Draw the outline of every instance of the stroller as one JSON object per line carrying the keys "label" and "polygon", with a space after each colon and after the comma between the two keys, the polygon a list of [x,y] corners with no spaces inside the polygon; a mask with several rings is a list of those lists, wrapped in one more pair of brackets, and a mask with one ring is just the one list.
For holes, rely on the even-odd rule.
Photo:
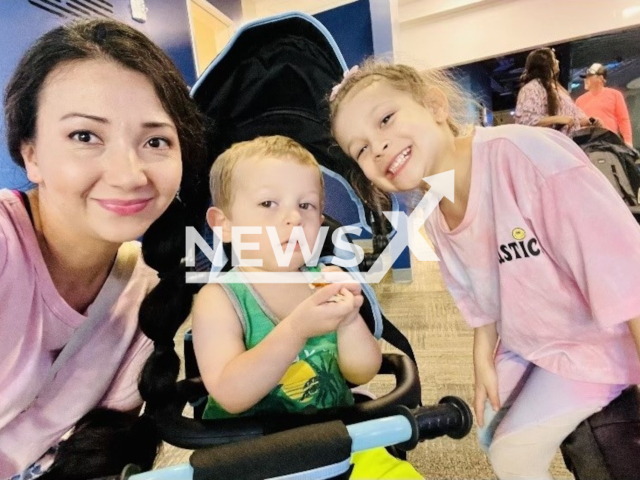
{"label": "stroller", "polygon": [[[325,184],[325,211],[326,225],[330,226],[329,239],[338,225],[361,228],[360,236],[349,235],[350,241],[371,239],[374,250],[359,263],[360,269],[368,270],[394,234],[382,212],[386,210],[398,211],[399,207],[396,197],[390,197],[385,205],[364,205],[347,180],[357,182],[366,181],[364,175],[333,141],[330,133],[327,94],[342,78],[346,65],[337,45],[325,27],[313,17],[300,13],[290,13],[245,24],[209,66],[193,87],[192,96],[207,117],[214,133],[208,137],[208,155],[212,160],[234,143],[268,135],[283,135],[294,139],[312,153],[321,166]],[[384,339],[414,360],[414,354],[408,341],[382,314],[372,289],[363,283],[363,293],[373,308],[364,308],[371,314],[363,315],[374,335]],[[196,204],[202,206],[196,218],[204,218],[204,212],[211,203],[208,182],[201,182],[195,195]],[[213,267],[211,263],[200,251],[195,258],[196,271],[210,272]],[[344,252],[325,250],[319,261],[327,264],[333,256],[344,257]],[[200,233],[210,246],[213,241],[213,233],[203,221]],[[208,179],[208,166],[198,177]]]}
{"label": "stroller", "polygon": [[621,138],[612,131],[602,128],[584,128],[574,133],[572,138],[585,152],[593,163],[605,176],[628,206],[635,218],[640,222],[640,203],[639,199],[640,181],[640,172],[638,168],[640,161],[640,154],[634,149],[626,145]]}
{"label": "stroller", "polygon": [[[185,355],[186,379],[178,382],[178,394],[170,407],[156,417],[161,438],[177,447],[196,450],[191,459],[191,466],[183,466],[179,473],[149,472],[132,478],[283,478],[300,468],[313,469],[302,478],[348,478],[350,451],[400,444],[396,452],[401,457],[420,440],[446,434],[454,438],[463,438],[471,428],[471,412],[463,400],[448,396],[436,407],[421,407],[419,376],[412,349],[408,341],[384,316],[372,289],[363,283],[364,302],[360,312],[376,338],[383,338],[407,355],[385,354],[380,373],[395,375],[396,386],[393,391],[377,399],[311,413],[269,415],[216,420],[200,420],[207,393],[199,376],[189,332],[185,337]],[[287,135],[312,152],[322,167],[326,188],[325,225],[330,228],[319,261],[339,256],[331,241],[333,230],[342,224],[359,227],[371,236],[379,253],[389,234],[380,211],[382,206],[363,205],[345,178],[355,179],[360,171],[332,143],[328,126],[328,106],[324,95],[342,78],[345,64],[332,38],[320,23],[305,14],[293,13],[244,25],[193,87],[192,95],[211,122],[215,133],[209,140],[209,156],[213,159],[233,143],[265,135]],[[377,433],[363,435],[369,439],[401,430],[402,434],[390,440],[360,443],[357,425],[378,422]],[[195,218],[204,218],[204,211],[211,203],[207,182],[202,182],[195,193],[199,207]],[[300,453],[301,463],[293,459],[315,438],[324,442],[322,449],[316,445],[317,453]],[[201,256],[196,258],[196,270],[210,271],[213,265]],[[323,465],[334,465],[336,447],[342,469],[324,470]],[[187,402],[194,406],[195,418],[182,416]],[[238,457],[240,451],[246,467],[239,471],[240,462],[229,463],[230,459]],[[293,449],[285,461],[274,452]],[[200,231],[205,239],[213,239],[203,223]],[[385,422],[385,416],[401,423],[401,428]],[[202,179],[208,176],[208,169],[199,173]],[[324,453],[327,447],[332,454]]]}
{"label": "stroller", "polygon": [[453,438],[461,438],[469,432],[472,421],[468,407],[457,397],[444,397],[438,405],[410,410],[405,407],[399,407],[395,415],[345,426],[343,422],[336,421],[302,427],[245,441],[197,450],[190,458],[190,463],[142,473],[134,466],[128,466],[121,475],[99,480],[185,480],[198,479],[235,480],[239,478],[246,480],[281,479],[297,480],[348,479],[351,471],[350,454],[369,449],[397,444],[403,450],[413,449],[419,441],[435,438],[446,434]]}

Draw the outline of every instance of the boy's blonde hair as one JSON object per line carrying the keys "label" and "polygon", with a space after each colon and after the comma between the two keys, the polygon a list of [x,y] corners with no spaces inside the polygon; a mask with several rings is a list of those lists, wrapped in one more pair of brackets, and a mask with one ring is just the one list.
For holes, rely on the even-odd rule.
{"label": "boy's blonde hair", "polygon": [[290,160],[298,164],[312,167],[317,169],[320,183],[320,214],[324,207],[324,184],[322,172],[318,163],[312,154],[296,141],[284,136],[275,135],[275,136],[258,137],[252,140],[236,143],[217,157],[212,166],[210,173],[210,190],[214,205],[224,211],[228,211],[234,200],[235,188],[233,174],[237,165],[240,161],[255,158],[275,158],[283,160]]}
{"label": "boy's blonde hair", "polygon": [[446,71],[433,69],[420,72],[411,66],[400,64],[392,64],[369,59],[343,81],[335,96],[330,102],[331,123],[333,124],[342,102],[349,93],[366,87],[377,81],[383,80],[397,90],[409,93],[415,101],[424,106],[429,106],[432,99],[430,91],[434,87],[444,93],[448,101],[450,114],[447,122],[455,137],[462,134],[467,123],[469,104],[475,101],[461,89]]}

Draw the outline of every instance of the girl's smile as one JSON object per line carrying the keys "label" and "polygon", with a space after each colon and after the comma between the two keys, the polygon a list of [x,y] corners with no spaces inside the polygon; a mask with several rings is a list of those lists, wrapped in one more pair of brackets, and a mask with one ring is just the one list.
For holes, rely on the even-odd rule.
{"label": "girl's smile", "polygon": [[412,150],[411,147],[408,147],[399,153],[393,160],[391,164],[388,168],[386,173],[389,178],[395,177],[399,172],[407,163],[410,159]]}

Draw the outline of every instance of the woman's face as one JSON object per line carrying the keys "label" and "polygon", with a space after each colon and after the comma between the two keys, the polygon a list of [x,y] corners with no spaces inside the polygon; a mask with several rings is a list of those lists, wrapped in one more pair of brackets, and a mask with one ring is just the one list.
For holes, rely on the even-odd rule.
{"label": "woman's face", "polygon": [[112,243],[119,243],[140,237],[168,206],[179,188],[182,172],[181,151],[176,126],[162,106],[151,83],[144,75],[107,60],[85,60],[60,65],[49,74],[39,95],[35,136],[22,144],[22,152],[29,179],[38,185],[40,212],[44,221],[59,222],[69,233]]}

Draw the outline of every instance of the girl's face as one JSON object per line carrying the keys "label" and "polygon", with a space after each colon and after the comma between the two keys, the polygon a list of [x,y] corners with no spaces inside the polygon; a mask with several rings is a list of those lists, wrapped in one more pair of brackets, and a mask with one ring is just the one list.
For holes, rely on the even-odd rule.
{"label": "girl's face", "polygon": [[448,114],[444,106],[429,108],[417,102],[409,93],[396,89],[381,79],[349,95],[343,100],[335,118],[333,128],[338,143],[343,150],[356,161],[368,179],[385,192],[412,190],[421,186],[423,178],[440,172],[439,165],[445,145],[446,121]]}
{"label": "girl's face", "polygon": [[[223,227],[224,241],[231,241],[232,229],[239,227],[260,227],[260,233],[247,233],[242,235],[242,243],[256,243],[258,248],[254,250],[242,250],[242,259],[263,261],[258,270],[275,272],[280,271],[295,271],[306,263],[300,246],[297,242],[289,265],[279,266],[273,248],[279,248],[281,252],[285,252],[294,227],[301,227],[310,252],[313,252],[321,225],[324,219],[321,209],[322,190],[318,168],[299,164],[293,160],[276,158],[252,158],[242,160],[238,163],[233,174],[234,191],[231,207],[222,216],[208,215],[210,225]],[[270,238],[267,227],[273,227],[277,236]]]}
{"label": "girl's face", "polygon": [[142,74],[105,60],[85,60],[61,65],[49,74],[39,95],[35,138],[22,144],[22,152],[29,179],[38,185],[40,212],[46,219],[64,225],[65,229],[88,239],[117,243],[139,238],[164,211],[175,196],[180,184],[182,169],[180,145],[175,124],[163,108],[151,82]]}

